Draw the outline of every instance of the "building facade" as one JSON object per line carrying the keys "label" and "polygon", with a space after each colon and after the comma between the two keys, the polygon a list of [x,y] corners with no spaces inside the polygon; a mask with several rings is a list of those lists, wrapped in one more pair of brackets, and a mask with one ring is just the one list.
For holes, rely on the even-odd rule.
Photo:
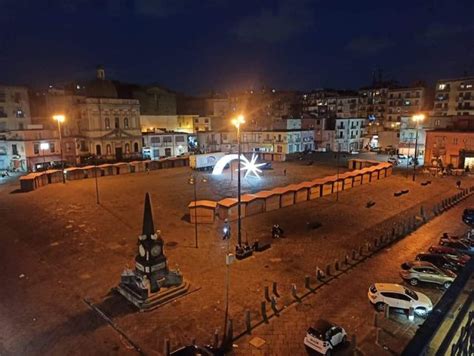
{"label": "building facade", "polygon": [[46,130],[40,125],[30,125],[23,130],[13,130],[0,134],[0,170],[13,170],[23,172],[45,169],[50,166],[60,164],[61,160],[61,150],[59,136],[57,130]]}
{"label": "building facade", "polygon": [[426,142],[425,165],[446,167],[450,165],[454,168],[465,168],[474,169],[474,131],[442,130],[432,130],[426,132]]}
{"label": "building facade", "polygon": [[179,156],[188,153],[188,136],[186,133],[170,132],[152,132],[143,134],[143,157],[154,160],[162,158]]}
{"label": "building facade", "polygon": [[31,119],[29,99],[28,91],[26,87],[16,86],[8,86],[0,85],[0,132],[3,132],[11,130],[21,130],[25,128],[31,123]]}
{"label": "building facade", "polygon": [[384,128],[393,128],[393,125],[400,122],[402,117],[412,116],[424,110],[425,106],[425,88],[421,87],[408,87],[406,88],[398,88],[390,89],[388,93],[387,106],[387,119],[384,123]]}
{"label": "building facade", "polygon": [[470,116],[474,115],[474,77],[461,77],[463,78],[446,79],[438,80],[436,84],[435,98],[433,111],[433,115],[438,116]]}
{"label": "building facade", "polygon": [[359,118],[350,118],[346,119],[342,118],[336,118],[335,123],[335,129],[334,144],[331,150],[336,151],[351,152],[358,151],[363,149],[363,138],[365,131],[365,119]]}

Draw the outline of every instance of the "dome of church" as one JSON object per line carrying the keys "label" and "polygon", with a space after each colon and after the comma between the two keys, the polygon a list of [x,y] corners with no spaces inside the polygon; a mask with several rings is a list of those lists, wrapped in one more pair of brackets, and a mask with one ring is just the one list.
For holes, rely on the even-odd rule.
{"label": "dome of church", "polygon": [[113,82],[105,79],[105,70],[99,66],[96,71],[96,79],[86,84],[86,93],[87,97],[96,98],[118,98],[118,94],[117,89]]}

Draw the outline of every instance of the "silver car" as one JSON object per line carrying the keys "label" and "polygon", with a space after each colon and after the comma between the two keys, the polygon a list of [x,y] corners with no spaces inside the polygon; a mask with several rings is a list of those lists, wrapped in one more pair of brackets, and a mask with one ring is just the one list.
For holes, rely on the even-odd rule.
{"label": "silver car", "polygon": [[407,281],[413,286],[417,285],[421,282],[425,282],[430,283],[441,285],[445,288],[449,288],[449,287],[456,277],[456,275],[452,271],[439,269],[430,262],[422,261],[413,261],[402,264],[400,274],[403,279]]}

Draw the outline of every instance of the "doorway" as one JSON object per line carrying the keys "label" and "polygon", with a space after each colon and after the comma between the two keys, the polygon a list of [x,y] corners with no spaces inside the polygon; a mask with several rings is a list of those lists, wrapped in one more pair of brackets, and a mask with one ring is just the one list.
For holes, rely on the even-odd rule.
{"label": "doorway", "polygon": [[123,159],[123,154],[122,147],[116,147],[115,150],[115,156],[116,160],[120,161],[121,160]]}

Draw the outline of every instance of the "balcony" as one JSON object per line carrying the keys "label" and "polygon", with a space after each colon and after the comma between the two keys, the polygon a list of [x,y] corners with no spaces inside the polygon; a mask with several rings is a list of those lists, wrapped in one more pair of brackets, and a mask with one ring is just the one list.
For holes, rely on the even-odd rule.
{"label": "balcony", "polygon": [[0,110],[0,118],[7,118],[8,116],[5,112],[1,112]]}

